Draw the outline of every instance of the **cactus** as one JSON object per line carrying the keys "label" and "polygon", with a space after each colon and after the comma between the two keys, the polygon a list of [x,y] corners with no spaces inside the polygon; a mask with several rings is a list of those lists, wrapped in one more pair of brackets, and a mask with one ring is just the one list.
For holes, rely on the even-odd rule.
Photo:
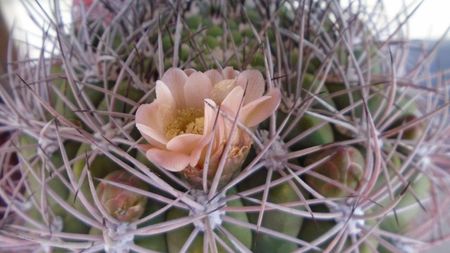
{"label": "cactus", "polygon": [[[312,188],[325,197],[347,197],[351,195],[360,187],[364,172],[363,170],[365,163],[363,157],[357,149],[350,146],[348,147],[342,146],[344,147],[337,147],[332,150],[324,150],[317,154],[308,155],[305,160],[305,165],[308,166],[328,157],[328,160],[316,167],[315,171],[319,175],[306,175],[305,180]],[[348,187],[347,189],[340,186],[342,185]],[[321,176],[325,177],[324,179],[316,176]],[[327,182],[325,178],[332,181]]]}
{"label": "cactus", "polygon": [[21,252],[397,252],[426,251],[449,236],[438,228],[448,219],[446,209],[450,203],[448,192],[448,92],[443,82],[446,73],[428,74],[428,60],[420,59],[412,69],[403,60],[407,55],[408,40],[402,37],[403,22],[392,31],[382,25],[379,5],[372,11],[358,1],[348,6],[338,1],[192,1],[78,1],[73,1],[72,22],[63,24],[57,1],[54,12],[30,14],[52,19],[43,29],[53,50],[43,49],[39,60],[28,58],[11,63],[0,87],[0,164],[0,250]]}

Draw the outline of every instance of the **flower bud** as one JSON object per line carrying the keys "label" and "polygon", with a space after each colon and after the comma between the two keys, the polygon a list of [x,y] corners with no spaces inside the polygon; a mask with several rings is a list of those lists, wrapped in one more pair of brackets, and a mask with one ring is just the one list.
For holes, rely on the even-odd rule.
{"label": "flower bud", "polygon": [[[424,128],[424,124],[425,123],[421,122],[414,125],[412,125],[403,130],[401,138],[405,140],[417,140],[423,134]],[[418,117],[412,114],[408,114],[402,116],[394,122],[390,128],[390,129],[406,125],[411,124],[411,122],[418,119]],[[395,135],[391,137],[393,138],[397,138],[398,134]]]}
{"label": "flower bud", "polygon": [[[100,201],[109,214],[121,222],[131,222],[140,218],[145,210],[147,199],[145,196],[124,189],[102,181],[97,188],[97,193]],[[146,190],[148,188],[146,184],[134,176],[125,171],[118,170],[110,173],[104,178],[106,180]]]}
{"label": "flower bud", "polygon": [[364,159],[360,152],[356,148],[349,146],[343,146],[335,148],[321,151],[308,156],[305,161],[306,166],[312,164],[330,155],[332,156],[329,159],[315,167],[311,170],[329,179],[335,181],[336,185],[332,183],[310,174],[306,176],[307,183],[315,190],[325,197],[342,197],[352,195],[351,190],[356,190],[360,187],[360,182],[363,176],[364,163]]}

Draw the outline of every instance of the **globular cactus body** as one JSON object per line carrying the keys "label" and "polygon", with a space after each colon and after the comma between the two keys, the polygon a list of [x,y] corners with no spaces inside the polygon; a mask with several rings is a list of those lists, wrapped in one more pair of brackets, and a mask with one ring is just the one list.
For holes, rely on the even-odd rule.
{"label": "globular cactus body", "polygon": [[115,1],[74,1],[73,22],[65,27],[57,10],[49,25],[58,37],[49,40],[56,49],[35,61],[29,59],[12,63],[0,91],[0,134],[8,131],[8,139],[0,148],[0,205],[0,250],[62,252],[405,252],[411,249],[425,250],[439,240],[425,233],[449,217],[442,212],[450,203],[448,192],[448,120],[448,90],[437,77],[433,86],[429,85],[426,61],[420,61],[412,71],[402,61],[405,53],[400,34],[394,33],[385,38],[375,25],[379,20],[378,7],[371,11],[358,2],[348,6],[336,1],[188,1]]}

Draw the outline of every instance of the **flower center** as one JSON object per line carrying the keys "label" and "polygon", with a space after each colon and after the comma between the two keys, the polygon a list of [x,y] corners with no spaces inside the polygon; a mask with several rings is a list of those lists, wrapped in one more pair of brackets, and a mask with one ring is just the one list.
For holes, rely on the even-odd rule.
{"label": "flower center", "polygon": [[185,109],[179,109],[174,119],[167,125],[165,134],[168,139],[171,139],[179,135],[188,133],[195,134],[202,134],[203,132],[204,124],[203,109],[189,108]]}

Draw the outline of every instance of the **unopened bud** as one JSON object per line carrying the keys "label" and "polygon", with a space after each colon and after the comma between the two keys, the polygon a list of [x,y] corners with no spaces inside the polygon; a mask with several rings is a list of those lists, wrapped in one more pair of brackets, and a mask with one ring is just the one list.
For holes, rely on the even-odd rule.
{"label": "unopened bud", "polygon": [[[97,188],[97,193],[101,202],[108,213],[121,222],[131,222],[136,220],[141,217],[144,212],[147,201],[146,197],[135,192],[129,191],[117,186],[114,186],[107,182],[101,182]],[[107,175],[104,179],[113,182],[138,188],[145,190],[147,189],[147,185],[141,180],[125,171],[117,170],[119,171],[114,171]]]}
{"label": "unopened bud", "polygon": [[[417,123],[413,125],[411,124],[413,121],[418,119],[418,117],[412,114],[406,114],[408,115],[404,115],[398,119],[393,123],[391,128],[403,126],[408,125],[412,125],[403,130],[401,138],[405,140],[417,140],[423,134],[424,130],[424,123],[422,122]],[[392,137],[397,138],[398,134]]]}
{"label": "unopened bud", "polygon": [[328,197],[344,197],[352,194],[351,191],[359,188],[363,175],[364,163],[364,159],[360,152],[356,148],[349,146],[343,146],[318,152],[308,156],[305,161],[306,165],[312,164],[326,157],[332,155],[329,159],[315,167],[311,170],[335,182],[330,182],[313,175],[307,175],[306,179],[307,183],[323,196]]}

